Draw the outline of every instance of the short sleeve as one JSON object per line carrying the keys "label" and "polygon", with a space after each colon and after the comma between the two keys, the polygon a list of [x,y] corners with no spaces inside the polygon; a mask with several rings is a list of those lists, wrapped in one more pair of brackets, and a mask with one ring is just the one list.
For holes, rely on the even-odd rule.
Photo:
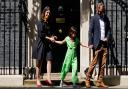
{"label": "short sleeve", "polygon": [[65,39],[67,43],[69,39],[69,38],[68,35]]}

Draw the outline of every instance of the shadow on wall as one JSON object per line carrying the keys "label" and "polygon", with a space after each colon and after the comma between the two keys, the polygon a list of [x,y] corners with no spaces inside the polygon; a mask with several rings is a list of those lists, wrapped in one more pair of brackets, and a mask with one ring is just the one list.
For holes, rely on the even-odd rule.
{"label": "shadow on wall", "polygon": [[[91,6],[94,2],[94,0],[81,0],[80,4],[81,12],[81,17],[80,15],[81,21],[81,25],[86,21],[90,20],[88,19],[90,18],[88,18],[91,13],[93,13],[92,7]],[[90,5],[87,4],[90,3]],[[88,9],[85,9],[86,8]],[[89,13],[90,13],[90,14],[89,15]]]}
{"label": "shadow on wall", "polygon": [[[31,11],[29,11],[30,18],[28,18],[28,30],[27,34],[29,39],[29,43],[28,41],[29,45],[28,47],[29,51],[28,57],[30,62],[29,61],[29,66],[33,66],[33,65],[32,61],[33,63],[32,58],[32,47],[34,42],[36,38],[37,32],[36,27],[36,23],[39,19],[41,7],[41,0],[33,0],[32,2],[32,6],[30,7]],[[28,3],[29,5],[29,2]]]}

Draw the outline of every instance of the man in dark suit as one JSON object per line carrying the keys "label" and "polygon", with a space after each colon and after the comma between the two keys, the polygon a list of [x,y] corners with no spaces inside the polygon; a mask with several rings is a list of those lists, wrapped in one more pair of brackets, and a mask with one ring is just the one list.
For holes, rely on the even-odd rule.
{"label": "man in dark suit", "polygon": [[[89,34],[89,48],[93,48],[95,50],[95,54],[94,57],[89,66],[89,68],[86,74],[86,78],[85,83],[86,83],[86,87],[91,87],[90,84],[90,78],[94,69],[94,68],[98,61],[99,60],[101,61],[101,64],[99,65],[99,69],[96,85],[98,87],[108,87],[103,83],[104,69],[106,62],[107,50],[107,46],[109,45],[107,45],[110,32],[110,23],[108,17],[104,14],[105,10],[104,4],[102,3],[98,3],[96,7],[97,14],[92,17],[90,21]],[[100,54],[100,58],[99,59],[99,54]]]}

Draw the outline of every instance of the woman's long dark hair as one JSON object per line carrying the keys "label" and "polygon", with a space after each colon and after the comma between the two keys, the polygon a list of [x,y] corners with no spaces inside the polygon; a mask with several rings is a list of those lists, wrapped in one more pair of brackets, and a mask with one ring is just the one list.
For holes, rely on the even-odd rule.
{"label": "woman's long dark hair", "polygon": [[45,15],[45,12],[51,9],[49,8],[51,7],[47,6],[45,7],[44,7],[43,11],[41,13],[40,19],[43,20]]}

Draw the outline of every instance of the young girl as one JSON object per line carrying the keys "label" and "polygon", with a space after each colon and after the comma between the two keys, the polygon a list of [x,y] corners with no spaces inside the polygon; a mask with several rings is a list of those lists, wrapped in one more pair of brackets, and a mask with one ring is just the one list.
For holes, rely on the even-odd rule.
{"label": "young girl", "polygon": [[[62,44],[66,43],[67,45],[67,49],[68,47],[66,54],[63,64],[61,72],[61,80],[60,84],[61,88],[63,85],[63,81],[65,78],[65,77],[69,70],[71,65],[72,65],[72,81],[74,86],[77,82],[78,83],[77,67],[77,54],[76,49],[79,43],[80,43],[78,38],[76,36],[76,32],[77,34],[76,28],[73,26],[72,26],[69,31],[69,36],[67,36],[64,40],[60,41],[56,41],[54,42],[58,44]],[[88,47],[86,46],[85,46],[81,44],[79,44],[85,47]]]}

